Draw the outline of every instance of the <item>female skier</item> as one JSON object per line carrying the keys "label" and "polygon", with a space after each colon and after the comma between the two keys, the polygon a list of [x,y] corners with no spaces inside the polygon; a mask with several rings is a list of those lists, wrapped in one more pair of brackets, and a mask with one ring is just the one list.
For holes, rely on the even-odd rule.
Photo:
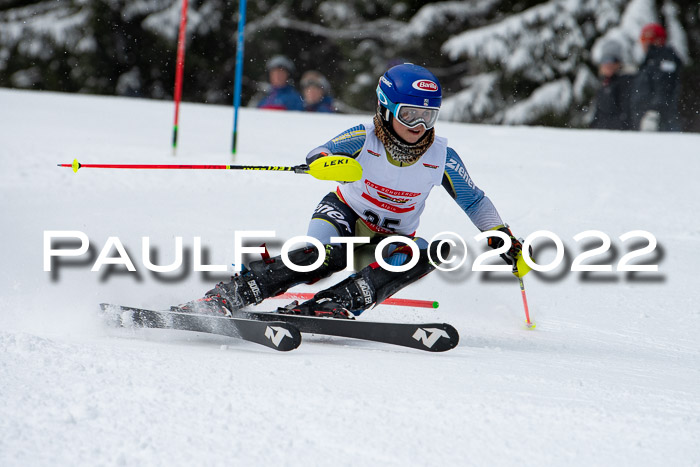
{"label": "female skier", "polygon": [[[343,155],[357,159],[363,169],[362,179],[343,184],[323,198],[312,215],[307,234],[319,240],[325,247],[325,260],[321,266],[310,272],[297,272],[286,266],[279,256],[250,263],[245,272],[217,285],[202,299],[182,305],[180,309],[229,315],[239,309],[277,295],[300,283],[311,283],[346,268],[348,243],[332,241],[332,237],[370,237],[372,246],[384,237],[399,235],[413,239],[419,251],[418,261],[410,270],[395,273],[372,263],[335,285],[318,293],[310,300],[300,304],[294,303],[280,311],[304,315],[352,318],[371,306],[381,302],[402,288],[435,269],[439,257],[446,258],[445,252],[430,251],[429,243],[415,235],[426,200],[433,187],[443,186],[479,230],[501,230],[511,239],[510,249],[502,257],[507,263],[516,265],[522,254],[522,246],[505,223],[488,197],[475,185],[456,151],[448,146],[445,138],[436,136],[434,127],[438,117],[442,96],[440,82],[429,70],[413,64],[401,64],[390,69],[381,76],[376,90],[378,103],[373,121],[350,128],[307,154],[306,161],[310,163],[327,155]],[[406,264],[412,259],[413,250],[403,243],[388,248],[386,262],[394,267]],[[303,247],[290,252],[288,256],[295,265],[306,266],[315,263],[320,253],[315,247]],[[489,247],[498,248],[504,244],[500,237],[489,237]]]}

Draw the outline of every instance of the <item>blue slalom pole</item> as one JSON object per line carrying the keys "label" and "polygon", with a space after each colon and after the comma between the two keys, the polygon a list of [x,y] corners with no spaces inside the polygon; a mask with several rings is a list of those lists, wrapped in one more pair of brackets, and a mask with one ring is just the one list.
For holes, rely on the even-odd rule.
{"label": "blue slalom pole", "polygon": [[240,105],[240,99],[243,64],[244,40],[244,33],[246,18],[246,0],[240,0],[239,7],[238,37],[237,40],[236,65],[235,72],[234,95],[234,112],[233,129],[232,154],[236,155],[237,135],[238,112]]}

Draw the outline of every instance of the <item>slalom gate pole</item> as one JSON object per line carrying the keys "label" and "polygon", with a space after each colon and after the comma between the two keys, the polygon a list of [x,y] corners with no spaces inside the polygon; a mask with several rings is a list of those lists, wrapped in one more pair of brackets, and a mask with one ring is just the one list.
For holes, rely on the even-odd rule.
{"label": "slalom gate pole", "polygon": [[246,0],[240,0],[239,7],[238,35],[237,40],[236,62],[234,92],[234,108],[233,129],[232,150],[232,154],[235,155],[237,146],[237,135],[238,113],[240,105],[240,101],[244,47],[244,33],[246,18]]}
{"label": "slalom gate pole", "polygon": [[185,49],[188,0],[182,0],[182,6],[179,29],[177,51],[176,68],[175,85],[174,92],[175,110],[172,145],[173,145],[173,156],[176,152],[178,132],[179,118],[179,110],[182,93],[182,87],[184,68]]}
{"label": "slalom gate pole", "polygon": [[523,279],[522,277],[518,277],[524,308],[526,319],[526,326],[531,330],[535,328],[535,323],[530,320],[529,310]]}
{"label": "slalom gate pole", "polygon": [[[439,304],[437,301],[411,299],[393,298],[389,298],[384,301],[381,304],[412,307],[427,308],[438,308]],[[285,299],[298,299],[307,300],[313,298],[314,293],[296,292],[287,292],[274,297],[272,298]]]}

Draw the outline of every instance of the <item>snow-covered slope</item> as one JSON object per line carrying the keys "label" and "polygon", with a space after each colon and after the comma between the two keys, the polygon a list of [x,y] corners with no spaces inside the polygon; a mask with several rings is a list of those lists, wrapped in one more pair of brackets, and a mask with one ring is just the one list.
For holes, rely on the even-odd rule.
{"label": "snow-covered slope", "polygon": [[[231,264],[235,230],[276,230],[278,239],[267,243],[276,254],[284,240],[303,233],[315,204],[334,184],[295,174],[218,171],[130,171],[83,169],[77,174],[55,165],[77,159],[85,163],[230,163],[231,108],[185,104],[182,110],[179,154],[173,158],[169,147],[173,106],[166,102],[0,90],[0,182],[3,229],[0,277],[0,465],[604,465],[690,465],[700,463],[700,318],[697,273],[700,226],[697,210],[700,139],[697,135],[649,134],[496,127],[438,123],[439,130],[464,159],[475,182],[484,189],[519,236],[546,229],[562,239],[566,254],[560,267],[549,273],[531,273],[525,280],[536,331],[526,331],[519,287],[510,275],[470,271],[479,247],[473,238],[478,232],[442,189],[432,193],[419,233],[428,238],[441,231],[455,231],[466,239],[471,256],[456,272],[437,272],[399,293],[401,297],[440,300],[439,310],[379,307],[364,314],[363,319],[448,321],[459,329],[462,343],[454,350],[437,355],[354,340],[306,336],[300,348],[285,355],[229,338],[181,332],[149,330],[119,332],[103,328],[95,316],[100,301],[159,308],[201,296],[222,274],[192,272],[193,239],[200,236],[207,264]],[[238,164],[300,164],[306,151],[365,118],[241,110]],[[52,272],[43,271],[44,231],[84,231],[92,249],[81,258],[62,258]],[[636,262],[659,265],[659,272],[627,273],[614,271],[622,255],[647,243],[639,239],[622,242],[618,236],[637,229],[652,233],[658,241],[656,249]],[[590,238],[575,242],[575,234],[596,229],[611,237],[612,249],[595,259],[614,268],[608,273],[571,272],[573,258],[601,243]],[[90,272],[108,238],[117,236],[138,271],[129,274],[122,267]],[[183,237],[185,266],[169,275],[151,273],[142,262],[142,237],[149,237],[155,263],[168,264],[175,259],[175,237]],[[542,264],[555,259],[551,241],[535,241]]]}

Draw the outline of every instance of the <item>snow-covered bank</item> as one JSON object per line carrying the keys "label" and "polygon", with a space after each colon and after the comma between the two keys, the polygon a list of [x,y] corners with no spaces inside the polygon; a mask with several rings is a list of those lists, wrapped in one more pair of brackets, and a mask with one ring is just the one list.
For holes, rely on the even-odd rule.
{"label": "snow-covered bank", "polygon": [[[469,270],[475,255],[456,273],[434,273],[398,295],[440,300],[439,310],[380,308],[366,312],[366,319],[444,320],[456,326],[462,336],[460,347],[439,356],[352,340],[305,336],[302,347],[284,356],[252,344],[214,336],[151,330],[117,332],[104,329],[95,318],[99,301],[161,307],[200,296],[218,277],[186,270],[167,277],[149,272],[141,262],[141,240],[149,236],[159,265],[173,262],[175,237],[181,236],[190,259],[194,237],[201,237],[208,263],[230,264],[234,230],[277,230],[277,243],[303,233],[316,202],[335,185],[295,174],[215,171],[119,171],[82,169],[78,174],[55,166],[76,159],[86,163],[230,163],[231,108],[185,104],[181,112],[180,152],[173,158],[169,145],[173,108],[166,102],[0,90],[0,184],[3,218],[0,293],[0,465],[185,465],[190,464],[385,465],[546,465],[690,465],[700,463],[700,315],[696,271],[700,222],[697,217],[700,136],[668,135],[438,124],[438,130],[462,156],[472,176],[520,236],[547,229],[563,239],[567,254],[560,269],[525,278],[536,331],[524,331],[519,289],[515,281]],[[238,164],[297,164],[311,148],[364,119],[353,116],[327,116],[241,110]],[[630,247],[618,238],[628,231],[645,230],[657,237],[659,247],[639,261],[659,264],[659,273],[586,273],[568,271],[574,257],[598,244],[579,245],[572,237],[591,228],[610,235],[614,249],[598,262],[615,266]],[[48,273],[43,270],[43,235],[46,230],[76,230],[88,234],[93,255]],[[431,196],[419,233],[426,238],[445,230],[460,233],[474,250],[476,230],[447,195],[438,189]],[[120,237],[138,273],[90,269],[109,236]]]}

